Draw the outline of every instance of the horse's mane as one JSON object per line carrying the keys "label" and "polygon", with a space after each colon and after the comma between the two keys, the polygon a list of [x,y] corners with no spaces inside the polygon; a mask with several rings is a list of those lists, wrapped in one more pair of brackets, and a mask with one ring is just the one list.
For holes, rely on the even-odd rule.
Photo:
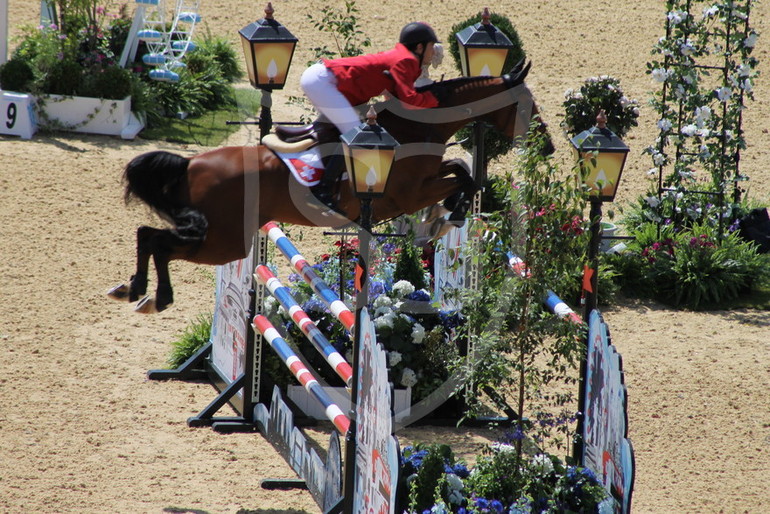
{"label": "horse's mane", "polygon": [[476,90],[494,85],[500,86],[505,84],[505,79],[500,77],[478,76],[472,77],[461,77],[438,81],[416,88],[418,92],[430,91],[438,98],[441,105],[445,106],[452,103],[451,99],[457,95],[466,92],[471,92]]}

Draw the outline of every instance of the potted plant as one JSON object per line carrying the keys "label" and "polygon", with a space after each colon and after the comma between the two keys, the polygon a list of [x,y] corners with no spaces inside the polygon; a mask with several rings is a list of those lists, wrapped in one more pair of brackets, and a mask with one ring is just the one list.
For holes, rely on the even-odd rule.
{"label": "potted plant", "polygon": [[73,2],[61,3],[52,23],[33,28],[26,28],[19,44],[8,61],[0,69],[0,88],[30,94],[37,98],[38,119],[41,126],[58,129],[132,137],[143,127],[131,111],[131,93],[139,86],[139,80],[129,71],[119,65],[112,49],[119,46],[117,39],[125,39],[125,31],[119,29],[131,21],[124,12],[119,15],[110,15],[93,0],[82,0]]}

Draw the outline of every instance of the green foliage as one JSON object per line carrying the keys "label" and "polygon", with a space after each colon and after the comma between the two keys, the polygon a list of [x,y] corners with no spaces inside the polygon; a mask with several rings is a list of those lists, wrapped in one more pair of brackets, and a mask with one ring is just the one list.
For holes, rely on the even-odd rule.
{"label": "green foliage", "polygon": [[394,281],[405,280],[409,282],[417,289],[424,289],[428,285],[426,280],[424,267],[421,258],[423,252],[414,245],[414,233],[410,232],[405,241],[398,256],[394,277]]}
{"label": "green foliage", "polygon": [[211,332],[212,314],[201,314],[187,326],[181,334],[171,343],[172,349],[167,361],[169,369],[174,369],[180,366],[206,344],[209,342]]}
{"label": "green foliage", "polygon": [[637,119],[639,115],[638,101],[626,98],[621,88],[619,80],[609,76],[588,78],[577,91],[571,89],[566,91],[563,106],[565,110],[565,118],[561,125],[570,136],[574,136],[596,125],[596,117],[600,110],[604,110],[607,117],[607,127],[622,139],[631,128],[638,125]]}
{"label": "green foliage", "polygon": [[[470,471],[462,461],[457,461],[449,447],[439,444],[408,446],[403,451],[403,472],[398,491],[408,490],[408,498],[398,497],[402,505],[409,506],[403,511],[411,514],[423,512],[456,513],[523,513],[527,512],[548,513],[590,513],[599,512],[608,495],[591,469],[563,465],[558,457],[534,450],[529,454],[520,457],[513,445],[505,443],[492,443],[477,460],[474,468]],[[611,503],[607,502],[603,507],[611,508]]]}
{"label": "green foliage", "polygon": [[[571,429],[568,421],[578,376],[577,367],[583,348],[580,338],[582,327],[553,316],[542,303],[549,289],[564,299],[566,293],[574,292],[584,265],[587,246],[586,222],[583,218],[585,194],[576,184],[572,174],[562,175],[551,158],[540,154],[546,138],[532,129],[516,166],[521,175],[515,177],[510,173],[493,183],[492,192],[499,210],[487,213],[483,228],[485,236],[469,258],[479,263],[481,280],[478,291],[464,291],[461,297],[467,321],[463,328],[477,350],[472,366],[474,386],[513,391],[517,401],[516,409],[525,417],[536,418],[549,410],[559,412],[560,423],[532,424],[543,429],[529,434],[538,441],[549,438],[552,444],[563,444],[559,434],[567,435]],[[508,249],[526,262],[527,279],[514,273],[506,266]],[[566,384],[568,393],[557,394],[552,391],[554,384]],[[520,431],[528,429],[522,424]]]}
{"label": "green foliage", "polygon": [[[204,146],[213,147],[223,144],[227,137],[239,129],[238,125],[229,125],[225,122],[232,120],[242,121],[253,116],[259,110],[259,93],[252,88],[244,89],[235,89],[237,106],[229,106],[208,111],[196,117],[188,117],[184,119],[157,116],[151,125],[145,128],[141,134],[141,138],[149,140],[159,140],[187,144],[196,144]],[[132,100],[132,106],[140,102],[148,102],[153,100],[142,93],[148,92],[148,88],[141,88],[138,93],[133,93]]]}
{"label": "green foliage", "polygon": [[234,82],[242,77],[243,73],[239,64],[239,59],[231,42],[225,38],[213,35],[209,31],[201,38],[195,40],[198,45],[197,50],[187,55],[185,60],[188,66],[195,66],[195,59],[197,55],[205,56],[209,56],[215,61],[223,79],[230,83]]}
{"label": "green foliage", "polygon": [[355,0],[345,0],[345,9],[341,10],[327,6],[321,8],[321,18],[316,18],[314,14],[307,14],[307,18],[311,21],[313,27],[324,33],[330,34],[333,39],[333,46],[325,45],[311,48],[315,58],[307,64],[311,64],[321,59],[329,59],[337,57],[349,57],[363,54],[365,48],[371,47],[371,41],[358,24],[358,16],[360,11],[356,4]]}
{"label": "green foliage", "polygon": [[[511,21],[505,16],[493,12],[490,16],[491,23],[511,40],[513,46],[506,59],[503,69],[510,70],[522,59],[526,57],[521,41]],[[487,162],[507,153],[513,148],[513,142],[509,140],[499,131],[494,129],[485,131],[484,140],[486,153],[485,158]],[[481,12],[453,26],[447,39],[450,53],[454,59],[457,70],[461,71],[459,47],[455,34],[468,26],[481,22]],[[471,136],[471,129],[466,127],[456,133],[456,140],[468,140],[461,144],[466,150],[470,150],[473,144]]]}
{"label": "green foliage", "polygon": [[673,306],[694,309],[715,308],[749,293],[756,284],[760,284],[770,276],[770,256],[757,254],[755,244],[742,241],[736,232],[729,232],[720,242],[717,230],[711,226],[696,224],[684,230],[677,230],[671,225],[660,227],[660,235],[657,224],[648,223],[631,232],[636,239],[628,245],[628,250],[620,254],[607,256],[607,260],[618,272],[618,281],[625,292],[654,299]]}
{"label": "green foliage", "polygon": [[28,62],[20,58],[13,58],[0,66],[0,89],[7,91],[23,92],[28,90],[30,84],[34,78],[34,74]]}
{"label": "green foliage", "polygon": [[85,75],[82,78],[78,93],[83,96],[97,97],[115,100],[122,100],[131,94],[134,87],[133,76],[130,71],[120,67],[109,67],[98,73]]}

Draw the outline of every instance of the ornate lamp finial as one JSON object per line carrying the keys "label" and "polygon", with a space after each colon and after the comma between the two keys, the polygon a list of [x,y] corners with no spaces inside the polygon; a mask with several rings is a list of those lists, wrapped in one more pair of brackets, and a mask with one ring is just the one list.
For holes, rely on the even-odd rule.
{"label": "ornate lamp finial", "polygon": [[485,25],[489,25],[490,23],[490,12],[488,7],[485,7],[482,12],[481,17],[482,15],[482,24]]}
{"label": "ornate lamp finial", "polygon": [[596,120],[596,124],[597,128],[601,129],[605,129],[606,128],[607,118],[606,114],[604,110],[605,109],[601,109],[597,115]]}
{"label": "ornate lamp finial", "polygon": [[375,110],[373,105],[370,105],[369,109],[367,113],[367,123],[369,126],[373,126],[377,124],[377,115],[376,110]]}
{"label": "ornate lamp finial", "polygon": [[270,20],[274,19],[273,18],[274,9],[271,2],[268,2],[266,7],[265,8],[264,13],[265,11],[265,19]]}

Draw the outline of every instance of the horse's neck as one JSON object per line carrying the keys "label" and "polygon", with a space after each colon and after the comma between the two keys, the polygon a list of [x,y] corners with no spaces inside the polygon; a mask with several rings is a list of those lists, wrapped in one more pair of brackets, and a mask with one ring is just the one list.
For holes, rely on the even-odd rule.
{"label": "horse's neck", "polygon": [[[499,79],[456,79],[445,85],[453,89],[453,99],[451,106],[428,109],[407,109],[399,101],[394,99],[378,104],[378,122],[400,142],[428,142],[444,144],[459,130],[466,125],[481,118],[487,113],[494,109],[495,97],[507,90]],[[438,88],[445,84],[439,83]]]}

